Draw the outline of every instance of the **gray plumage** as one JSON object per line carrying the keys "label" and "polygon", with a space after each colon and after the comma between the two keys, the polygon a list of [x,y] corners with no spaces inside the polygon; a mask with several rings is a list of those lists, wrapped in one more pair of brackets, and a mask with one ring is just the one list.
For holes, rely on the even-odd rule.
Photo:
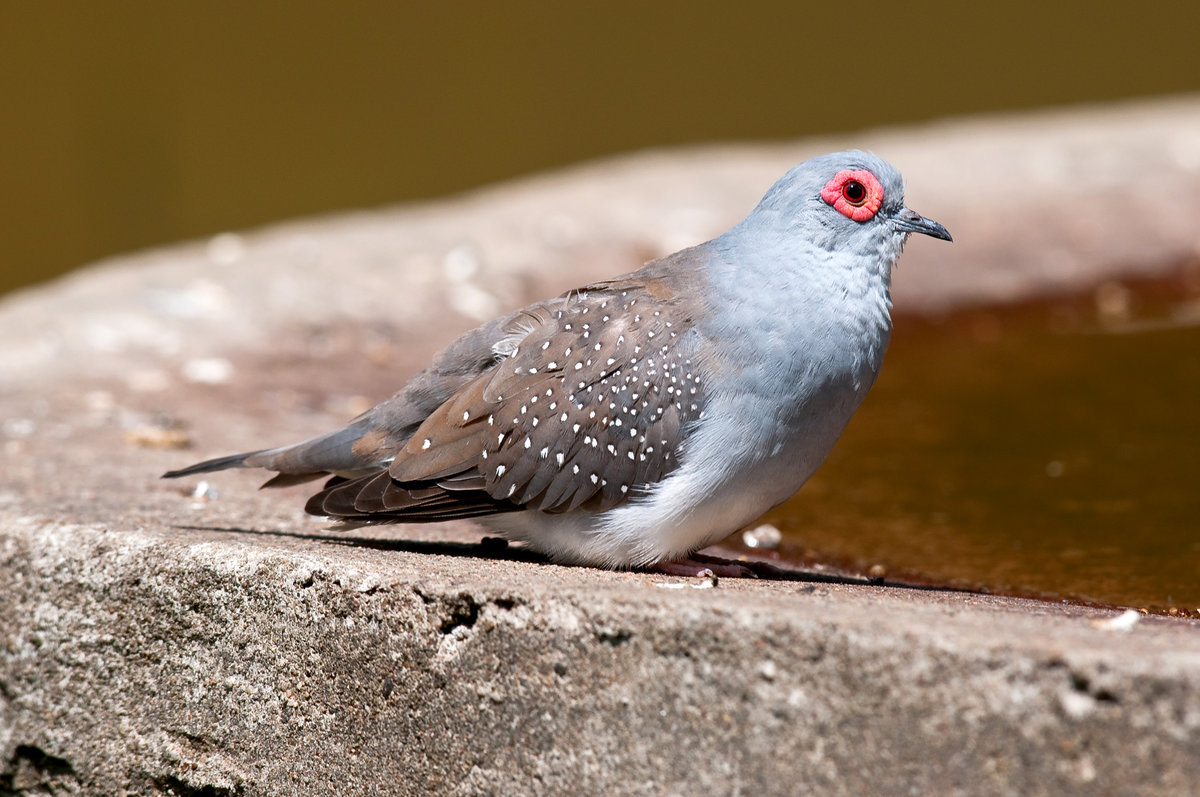
{"label": "gray plumage", "polygon": [[295,445],[214,459],[164,475],[171,478],[234,467],[261,467],[278,472],[265,486],[282,486],[334,474],[306,505],[307,511],[351,523],[424,522],[471,517],[556,559],[603,566],[643,566],[682,557],[723,537],[792,495],[824,459],[879,372],[890,334],[890,272],[910,232],[950,239],[944,228],[904,207],[901,177],[890,165],[865,152],[844,152],[809,159],[786,174],[743,222],[711,241],[652,262],[638,271],[540,302],[463,335],[394,396],[335,432]]}

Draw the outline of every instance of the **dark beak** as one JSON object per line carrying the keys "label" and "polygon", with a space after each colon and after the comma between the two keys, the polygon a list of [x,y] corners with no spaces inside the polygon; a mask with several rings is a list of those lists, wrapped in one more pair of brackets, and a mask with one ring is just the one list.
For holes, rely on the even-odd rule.
{"label": "dark beak", "polygon": [[903,207],[893,219],[893,224],[897,229],[908,232],[913,232],[928,235],[932,237],[948,241],[954,240],[944,226],[935,221],[924,217],[907,207]]}

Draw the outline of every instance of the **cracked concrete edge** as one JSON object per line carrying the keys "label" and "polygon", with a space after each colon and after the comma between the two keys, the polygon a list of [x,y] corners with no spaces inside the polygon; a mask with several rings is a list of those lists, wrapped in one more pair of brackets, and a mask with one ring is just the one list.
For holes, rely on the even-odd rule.
{"label": "cracked concrete edge", "polygon": [[319,540],[174,539],[154,534],[29,522],[0,538],[4,667],[0,684],[0,743],[9,790],[94,794],[421,794],[795,793],[799,788],[825,793],[1173,794],[1200,780],[1200,642],[1191,623],[1147,617],[1125,632],[1109,612],[1024,601],[877,587],[725,580],[714,589],[663,577],[572,569],[522,562],[327,547]]}

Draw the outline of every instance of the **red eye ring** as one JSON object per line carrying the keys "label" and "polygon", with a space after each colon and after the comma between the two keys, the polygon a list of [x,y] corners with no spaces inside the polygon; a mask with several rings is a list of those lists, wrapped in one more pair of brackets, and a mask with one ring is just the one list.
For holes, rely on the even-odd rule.
{"label": "red eye ring", "polygon": [[873,218],[881,207],[884,193],[882,185],[873,173],[865,169],[840,171],[827,183],[821,192],[821,198],[839,212],[857,222],[864,222]]}

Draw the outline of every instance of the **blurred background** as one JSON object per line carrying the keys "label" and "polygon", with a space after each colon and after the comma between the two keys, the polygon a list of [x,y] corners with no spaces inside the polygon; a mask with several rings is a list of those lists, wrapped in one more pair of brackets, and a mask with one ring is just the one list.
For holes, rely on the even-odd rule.
{"label": "blurred background", "polygon": [[1200,89],[1200,67],[1195,56],[1200,5],[1127,3],[869,4],[618,2],[587,4],[540,2],[413,4],[369,0],[341,3],[113,0],[102,3],[0,0],[0,293],[47,278],[106,255],[301,215],[443,195],[530,172],[625,150],[721,140],[778,139],[979,112],[1068,104]]}

